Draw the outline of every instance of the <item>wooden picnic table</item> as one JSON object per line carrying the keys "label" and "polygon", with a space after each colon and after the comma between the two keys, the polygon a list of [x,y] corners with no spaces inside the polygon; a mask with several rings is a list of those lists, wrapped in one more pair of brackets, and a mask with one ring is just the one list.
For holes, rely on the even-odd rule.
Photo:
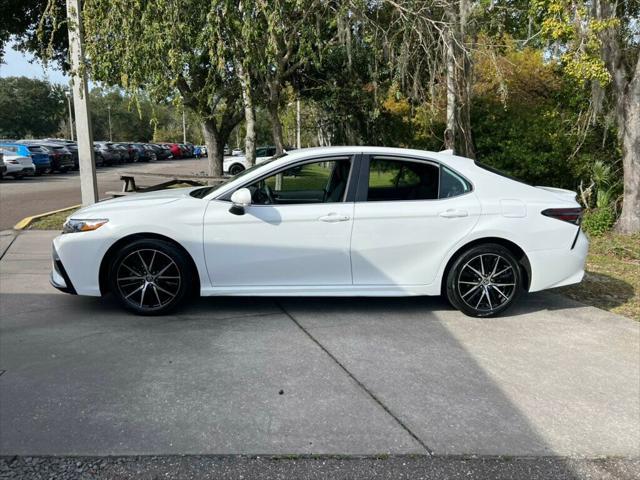
{"label": "wooden picnic table", "polygon": [[[122,191],[110,191],[105,193],[114,196],[122,196],[134,193],[138,193],[154,191],[164,189],[177,184],[186,184],[194,186],[213,185],[226,181],[230,177],[219,177],[190,174],[168,173],[137,171],[117,171],[123,183]],[[153,177],[166,179],[163,182],[146,187],[137,187],[135,177]]]}

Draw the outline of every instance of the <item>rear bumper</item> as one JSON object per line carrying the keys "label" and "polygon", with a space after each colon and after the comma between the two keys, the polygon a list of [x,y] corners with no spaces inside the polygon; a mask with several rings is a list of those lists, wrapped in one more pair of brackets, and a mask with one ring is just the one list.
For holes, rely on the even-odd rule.
{"label": "rear bumper", "polygon": [[25,167],[17,165],[13,166],[7,167],[6,175],[14,175],[25,176],[34,175],[36,171],[34,165]]}
{"label": "rear bumper", "polygon": [[531,292],[578,283],[581,281],[584,275],[584,270],[589,244],[587,237],[581,230],[576,239],[575,244],[571,250],[567,248],[529,252],[527,254],[531,267],[531,281],[529,291]]}

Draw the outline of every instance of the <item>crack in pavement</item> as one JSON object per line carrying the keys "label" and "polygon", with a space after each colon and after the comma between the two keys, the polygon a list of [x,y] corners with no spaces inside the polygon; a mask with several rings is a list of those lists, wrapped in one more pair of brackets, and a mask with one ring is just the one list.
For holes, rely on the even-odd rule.
{"label": "crack in pavement", "polygon": [[302,326],[292,314],[288,312],[280,302],[275,302],[276,304],[289,319],[314,343],[341,369],[376,403],[390,416],[394,419],[397,424],[406,432],[426,451],[429,456],[433,456],[434,454],[431,448],[415,433],[395,414],[370,390],[342,363],[321,343],[306,329]]}

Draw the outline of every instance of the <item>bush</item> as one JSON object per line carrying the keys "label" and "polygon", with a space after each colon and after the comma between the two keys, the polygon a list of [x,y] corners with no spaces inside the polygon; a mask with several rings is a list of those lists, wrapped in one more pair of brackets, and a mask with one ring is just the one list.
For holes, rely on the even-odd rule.
{"label": "bush", "polygon": [[616,220],[616,215],[612,208],[606,207],[592,210],[585,213],[582,222],[582,228],[591,236],[599,236],[611,230]]}

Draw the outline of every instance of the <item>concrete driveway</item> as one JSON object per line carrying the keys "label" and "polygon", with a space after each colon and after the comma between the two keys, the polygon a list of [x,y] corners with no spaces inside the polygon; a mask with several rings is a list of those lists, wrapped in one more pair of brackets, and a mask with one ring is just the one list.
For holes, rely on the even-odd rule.
{"label": "concrete driveway", "polygon": [[437,298],[383,299],[281,299],[211,298],[197,300],[176,315],[158,318],[136,317],[122,312],[112,300],[58,294],[48,283],[51,232],[24,232],[13,241],[0,262],[0,455],[267,454],[396,454],[554,456],[587,457],[640,455],[640,323],[573,302],[551,293],[529,295],[506,317],[479,320],[465,317]]}

